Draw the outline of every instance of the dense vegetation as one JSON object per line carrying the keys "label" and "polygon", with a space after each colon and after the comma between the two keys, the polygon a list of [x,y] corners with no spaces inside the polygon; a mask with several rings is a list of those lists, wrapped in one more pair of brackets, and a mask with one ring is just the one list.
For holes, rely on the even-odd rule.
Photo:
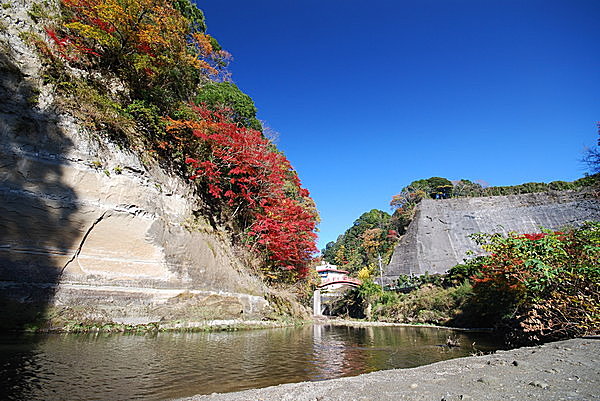
{"label": "dense vegetation", "polygon": [[45,83],[53,85],[57,99],[90,129],[138,152],[147,163],[157,163],[195,182],[198,194],[204,199],[204,209],[197,212],[206,216],[216,225],[227,228],[235,241],[262,256],[264,277],[279,281],[293,281],[305,275],[315,252],[315,229],[318,217],[314,203],[285,156],[263,134],[253,101],[231,81],[227,68],[231,56],[207,32],[203,13],[189,0],[61,0],[60,7],[53,10],[49,5],[34,4],[28,13],[45,28],[43,32],[33,30],[23,37],[37,47],[45,63]]}
{"label": "dense vegetation", "polygon": [[379,262],[388,263],[398,234],[393,228],[393,223],[390,214],[380,210],[374,209],[361,215],[345,233],[339,237],[337,241],[328,243],[322,252],[322,256],[325,261],[340,266],[351,272],[360,272],[359,277],[365,278],[377,271],[379,267]]}
{"label": "dense vegetation", "polygon": [[337,312],[356,317],[364,317],[385,321],[440,324],[473,327],[495,327],[506,333],[508,340],[514,344],[538,342],[589,334],[597,331],[600,326],[600,222],[588,222],[579,228],[558,232],[548,230],[533,234],[476,234],[472,237],[489,254],[474,258],[454,267],[445,275],[410,277],[400,277],[394,289],[385,291],[370,280],[356,290],[349,292],[339,305]]}
{"label": "dense vegetation", "polygon": [[[399,236],[403,234],[413,218],[417,204],[424,198],[439,199],[463,197],[520,194],[556,190],[579,190],[585,188],[597,190],[600,183],[597,147],[587,152],[585,160],[593,174],[573,182],[530,183],[507,187],[485,187],[467,180],[451,181],[440,176],[414,181],[392,198],[391,205],[395,210],[393,215],[376,210],[364,214],[335,242],[330,242],[322,253],[326,261],[340,265],[351,271],[359,271],[364,285],[347,293],[332,309],[332,313],[356,318],[405,323],[448,325],[458,327],[493,327],[505,334],[508,342],[515,345],[573,337],[597,332],[600,325],[600,222],[588,222],[580,227],[557,232],[548,230],[533,234],[475,234],[471,237],[486,252],[486,256],[478,256],[454,267],[445,275],[401,276],[393,285],[383,288],[373,282],[377,272],[374,267],[373,250],[388,258]],[[369,234],[374,228],[378,228],[377,247],[369,252]]]}

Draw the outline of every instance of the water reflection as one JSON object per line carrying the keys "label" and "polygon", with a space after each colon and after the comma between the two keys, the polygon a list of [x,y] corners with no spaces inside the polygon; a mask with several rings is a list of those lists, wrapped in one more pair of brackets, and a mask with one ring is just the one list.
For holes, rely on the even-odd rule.
{"label": "water reflection", "polygon": [[[160,333],[152,335],[58,334],[28,338],[0,337],[0,379],[4,395],[13,400],[43,399],[48,400],[79,399],[159,400],[202,393],[223,392],[308,380],[320,380],[369,372],[383,369],[412,367],[470,354],[474,351],[472,344],[484,351],[494,349],[497,345],[493,338],[480,334],[454,333],[448,330],[405,327],[367,327],[361,328],[323,325],[241,332],[197,333]],[[441,346],[449,335],[457,336],[463,346],[451,350]]]}

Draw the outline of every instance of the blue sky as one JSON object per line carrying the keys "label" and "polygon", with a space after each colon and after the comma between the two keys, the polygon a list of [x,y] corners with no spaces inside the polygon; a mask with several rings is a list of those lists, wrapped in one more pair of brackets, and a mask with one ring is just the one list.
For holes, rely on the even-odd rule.
{"label": "blue sky", "polygon": [[234,82],[253,98],[259,111],[258,117],[279,133],[277,146],[285,152],[315,200],[321,215],[319,249],[342,233],[364,212],[374,208],[389,211],[389,199],[412,180],[437,176],[455,179],[483,180],[491,185],[510,185],[533,181],[574,180],[584,175],[586,168],[580,161],[585,147],[594,145],[598,137],[595,125],[600,119],[600,1],[594,0],[411,0],[254,0],[197,0],[197,4],[205,13],[209,32],[235,57],[230,67]]}

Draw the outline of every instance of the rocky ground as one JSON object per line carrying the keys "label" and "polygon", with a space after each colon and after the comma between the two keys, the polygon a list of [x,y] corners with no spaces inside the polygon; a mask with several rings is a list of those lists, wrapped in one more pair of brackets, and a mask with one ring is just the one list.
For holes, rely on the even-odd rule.
{"label": "rocky ground", "polygon": [[317,382],[304,382],[223,394],[200,395],[180,400],[193,401],[229,401],[270,400],[309,401],[388,400],[430,400],[434,401],[477,400],[600,400],[600,336],[556,342],[538,346],[498,352],[494,354],[455,359],[411,369],[400,369],[376,372],[353,377]]}

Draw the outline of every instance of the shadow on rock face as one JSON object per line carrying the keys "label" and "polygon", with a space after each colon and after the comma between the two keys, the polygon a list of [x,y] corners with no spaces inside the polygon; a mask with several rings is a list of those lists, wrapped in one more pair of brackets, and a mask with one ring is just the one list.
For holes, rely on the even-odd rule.
{"label": "shadow on rock face", "polygon": [[15,330],[25,329],[43,320],[64,266],[72,257],[77,247],[77,223],[71,219],[77,210],[77,196],[72,188],[64,182],[65,154],[73,147],[73,143],[60,128],[57,117],[37,107],[39,91],[34,83],[30,82],[6,53],[0,54],[0,330]]}

